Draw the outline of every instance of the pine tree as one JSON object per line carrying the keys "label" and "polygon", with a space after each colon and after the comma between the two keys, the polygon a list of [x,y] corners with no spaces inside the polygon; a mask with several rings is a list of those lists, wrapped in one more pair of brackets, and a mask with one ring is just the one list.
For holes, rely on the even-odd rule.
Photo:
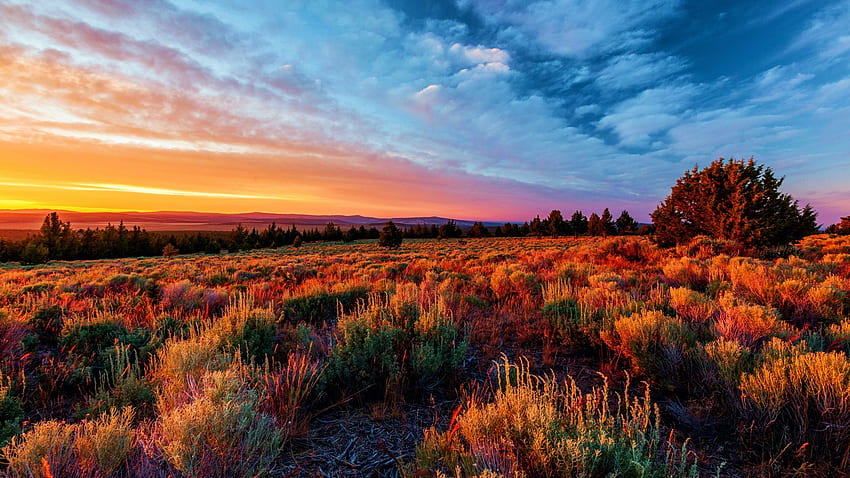
{"label": "pine tree", "polygon": [[379,246],[391,249],[396,249],[400,247],[403,240],[402,233],[392,221],[388,221],[381,231],[379,237]]}
{"label": "pine tree", "polygon": [[603,223],[599,215],[598,216],[595,212],[591,214],[588,220],[587,232],[591,236],[601,236],[605,234],[605,228]]}
{"label": "pine tree", "polygon": [[468,237],[478,238],[485,237],[489,237],[490,233],[488,229],[484,226],[482,222],[478,221],[480,222],[475,222],[471,228],[468,232]]}
{"label": "pine tree", "polygon": [[638,223],[634,220],[626,210],[623,210],[618,218],[615,222],[616,227],[618,234],[623,234],[632,233],[636,231],[638,227]]}
{"label": "pine tree", "polygon": [[588,229],[588,220],[581,211],[577,210],[573,214],[569,222],[574,236],[578,236],[586,233]]}
{"label": "pine tree", "polygon": [[605,208],[601,217],[600,218],[602,225],[602,236],[607,236],[616,232],[615,224],[614,223],[613,218],[608,208]]}
{"label": "pine tree", "polygon": [[549,215],[548,220],[548,225],[549,233],[553,238],[557,238],[560,235],[564,234],[566,228],[566,224],[563,218],[560,210],[552,210]]}

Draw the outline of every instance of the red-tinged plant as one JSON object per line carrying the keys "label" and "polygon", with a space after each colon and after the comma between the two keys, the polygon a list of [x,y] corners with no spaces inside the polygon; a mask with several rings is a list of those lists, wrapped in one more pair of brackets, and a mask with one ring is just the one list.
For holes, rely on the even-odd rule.
{"label": "red-tinged plant", "polygon": [[261,405],[263,409],[277,420],[278,425],[284,432],[284,438],[288,439],[294,436],[301,436],[307,432],[310,419],[309,404],[316,399],[316,388],[324,368],[318,362],[311,358],[309,351],[289,354],[286,364],[278,369],[267,372],[263,375],[261,384],[262,392]]}

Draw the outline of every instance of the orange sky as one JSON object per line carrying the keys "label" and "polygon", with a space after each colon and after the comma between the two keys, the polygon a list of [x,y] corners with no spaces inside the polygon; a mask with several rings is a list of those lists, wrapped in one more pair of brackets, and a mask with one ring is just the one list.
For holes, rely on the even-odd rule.
{"label": "orange sky", "polygon": [[0,168],[6,172],[0,182],[0,209],[23,209],[36,208],[87,211],[122,210],[150,211],[161,210],[185,210],[211,212],[244,212],[255,211],[314,214],[359,214],[379,216],[428,215],[436,213],[452,217],[475,217],[501,219],[511,214],[518,215],[540,199],[531,196],[515,195],[516,209],[504,208],[495,213],[488,213],[491,203],[505,196],[508,186],[458,175],[448,177],[407,161],[376,157],[366,157],[342,163],[315,156],[306,159],[281,152],[269,155],[174,151],[50,138],[54,144],[0,143]]}

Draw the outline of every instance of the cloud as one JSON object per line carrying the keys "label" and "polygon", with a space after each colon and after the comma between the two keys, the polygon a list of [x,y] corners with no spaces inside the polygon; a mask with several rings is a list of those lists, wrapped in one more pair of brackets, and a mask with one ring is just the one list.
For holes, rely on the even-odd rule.
{"label": "cloud", "polygon": [[562,55],[577,57],[593,56],[645,44],[651,41],[654,25],[675,14],[677,9],[677,1],[599,0],[595,1],[569,0],[540,0],[525,2],[506,0],[463,0],[458,3],[465,8],[473,8],[489,22],[509,26],[508,34],[516,34],[535,41],[548,51]]}
{"label": "cloud", "polygon": [[694,85],[668,86],[645,90],[634,97],[624,101],[614,107],[611,112],[599,120],[598,124],[599,128],[610,128],[616,132],[622,144],[629,146],[649,146],[653,137],[667,130],[675,125],[681,120],[680,114],[691,105],[691,101],[698,96],[698,88]]}
{"label": "cloud", "polygon": [[794,40],[788,49],[794,51],[806,49],[814,51],[817,56],[824,60],[833,61],[844,57],[850,50],[850,35],[848,35],[847,26],[850,22],[850,1],[844,0],[830,5],[819,12],[809,21],[807,26]]}
{"label": "cloud", "polygon": [[480,45],[474,47],[463,45],[459,43],[454,43],[449,49],[450,52],[461,57],[472,64],[483,64],[496,63],[505,64],[509,63],[510,55],[505,51],[498,48],[487,48]]}
{"label": "cloud", "polygon": [[656,52],[657,53],[628,53],[616,56],[610,59],[604,69],[594,79],[601,88],[623,89],[656,85],[671,76],[683,71],[687,65],[682,59]]}

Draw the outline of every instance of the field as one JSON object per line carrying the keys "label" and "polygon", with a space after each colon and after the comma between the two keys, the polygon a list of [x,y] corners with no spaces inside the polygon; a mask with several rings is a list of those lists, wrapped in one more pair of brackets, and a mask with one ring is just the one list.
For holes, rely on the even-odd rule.
{"label": "field", "polygon": [[839,475],[850,471],[850,239],[821,235],[754,257],[741,257],[733,244],[702,238],[674,249],[660,249],[643,237],[405,241],[400,250],[384,250],[373,242],[311,244],[238,254],[52,263],[38,267],[0,267],[0,429],[4,466],[12,476],[435,476],[660,476]]}

